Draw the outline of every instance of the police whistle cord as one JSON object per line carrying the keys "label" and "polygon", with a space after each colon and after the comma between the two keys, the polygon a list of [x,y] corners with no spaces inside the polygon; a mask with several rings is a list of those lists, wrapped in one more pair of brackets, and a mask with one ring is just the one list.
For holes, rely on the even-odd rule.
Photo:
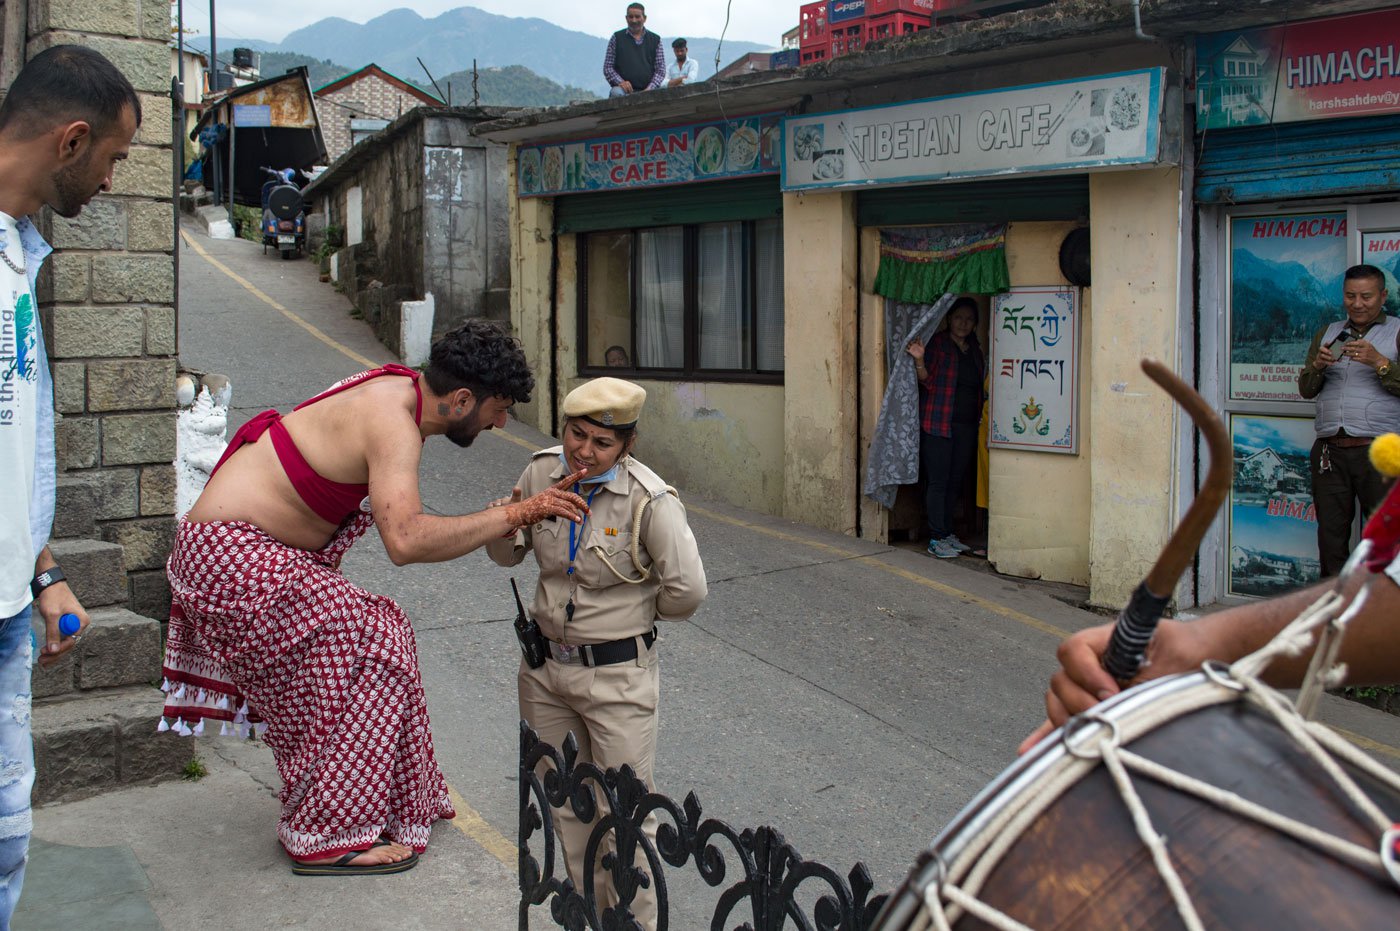
{"label": "police whistle cord", "polygon": [[1189,415],[1206,440],[1210,455],[1210,467],[1200,491],[1145,578],[1138,586],[1118,618],[1102,664],[1120,682],[1131,680],[1142,667],[1148,644],[1178,582],[1228,494],[1232,480],[1233,450],[1224,424],[1203,398],[1162,363],[1152,359],[1144,359],[1141,364],[1144,373],[1167,392]]}

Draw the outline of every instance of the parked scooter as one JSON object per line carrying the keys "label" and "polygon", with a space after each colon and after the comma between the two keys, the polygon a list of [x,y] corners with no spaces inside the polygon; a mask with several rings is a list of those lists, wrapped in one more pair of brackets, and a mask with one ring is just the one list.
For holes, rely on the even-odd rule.
{"label": "parked scooter", "polygon": [[272,177],[263,184],[261,192],[262,214],[262,238],[265,255],[269,245],[279,250],[284,261],[305,252],[305,213],[301,190],[292,180],[297,173],[294,169],[289,168],[278,170],[263,166],[262,170]]}

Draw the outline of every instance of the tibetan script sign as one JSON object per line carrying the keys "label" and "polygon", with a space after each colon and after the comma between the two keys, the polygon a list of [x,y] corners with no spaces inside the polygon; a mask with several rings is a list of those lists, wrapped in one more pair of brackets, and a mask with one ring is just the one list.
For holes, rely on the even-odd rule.
{"label": "tibetan script sign", "polygon": [[1400,112],[1400,8],[1207,36],[1197,38],[1197,125],[1199,130]]}
{"label": "tibetan script sign", "polygon": [[738,117],[724,122],[672,127],[650,132],[548,145],[519,147],[517,158],[517,186],[520,198],[652,187],[774,174],[778,172],[777,157],[780,113]]}
{"label": "tibetan script sign", "polygon": [[1053,287],[1017,287],[994,297],[991,316],[990,401],[989,447],[1078,454],[1078,384],[1079,304],[1077,291]]}
{"label": "tibetan script sign", "polygon": [[904,184],[960,178],[1151,164],[1159,161],[1163,69],[1155,68],[1066,81],[930,99],[892,105],[784,118],[783,123],[783,190],[878,184]]}

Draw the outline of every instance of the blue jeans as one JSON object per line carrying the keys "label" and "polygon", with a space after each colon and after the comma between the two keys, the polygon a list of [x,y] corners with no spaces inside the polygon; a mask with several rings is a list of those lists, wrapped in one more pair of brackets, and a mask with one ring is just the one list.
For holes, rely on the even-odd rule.
{"label": "blue jeans", "polygon": [[30,629],[31,609],[27,607],[18,614],[0,622],[0,931],[8,931],[11,918],[20,896],[32,827],[31,796],[34,780],[34,761],[30,719],[32,699],[30,673],[33,651]]}

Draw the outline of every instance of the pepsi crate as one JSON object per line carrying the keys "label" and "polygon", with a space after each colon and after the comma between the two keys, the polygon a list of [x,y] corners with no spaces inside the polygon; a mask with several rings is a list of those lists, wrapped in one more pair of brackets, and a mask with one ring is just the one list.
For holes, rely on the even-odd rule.
{"label": "pepsi crate", "polygon": [[912,13],[897,12],[878,16],[873,16],[866,20],[867,42],[873,42],[913,34],[930,28],[931,18],[927,15]]}
{"label": "pepsi crate", "polygon": [[845,23],[855,23],[864,19],[867,15],[867,0],[829,0],[827,14],[827,21],[830,27]]}

